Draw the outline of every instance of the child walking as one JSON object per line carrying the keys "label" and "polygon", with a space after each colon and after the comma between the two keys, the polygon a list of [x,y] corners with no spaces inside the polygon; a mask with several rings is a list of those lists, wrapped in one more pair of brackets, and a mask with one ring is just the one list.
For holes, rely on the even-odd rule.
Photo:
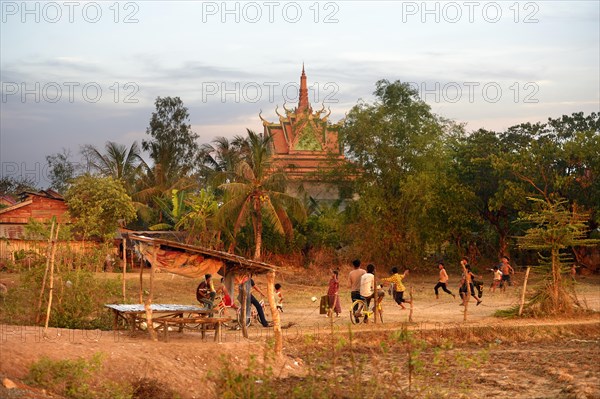
{"label": "child walking", "polygon": [[283,299],[284,301],[283,295],[282,288],[281,284],[277,283],[274,285],[275,291],[275,298],[276,306],[278,311],[283,312]]}
{"label": "child walking", "polygon": [[341,305],[339,297],[339,283],[338,274],[339,274],[338,270],[333,270],[329,282],[327,296],[328,294],[329,316],[332,316],[332,312],[335,312],[337,318],[339,317],[341,312]]}

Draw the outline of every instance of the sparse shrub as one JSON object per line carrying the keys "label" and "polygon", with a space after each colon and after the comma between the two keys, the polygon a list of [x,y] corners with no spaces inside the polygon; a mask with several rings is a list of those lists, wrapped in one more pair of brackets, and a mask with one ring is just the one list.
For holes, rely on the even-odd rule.
{"label": "sparse shrub", "polygon": [[216,397],[225,399],[244,398],[250,399],[257,398],[273,398],[277,397],[275,393],[270,387],[273,382],[273,376],[271,372],[265,373],[260,373],[255,356],[251,356],[247,367],[241,371],[236,369],[228,359],[222,358],[222,364],[218,371],[213,375],[209,375],[209,379],[215,384],[216,393]]}
{"label": "sparse shrub", "polygon": [[73,359],[53,360],[47,357],[43,357],[38,361],[31,365],[29,372],[25,380],[29,384],[40,387],[59,395],[74,399],[86,399],[90,398],[103,399],[131,399],[131,387],[125,383],[119,383],[112,381],[97,383],[95,375],[102,367],[102,353],[95,353],[90,360],[82,359]]}
{"label": "sparse shrub", "polygon": [[[111,316],[104,310],[104,304],[119,298],[120,290],[120,284],[119,279],[114,280],[96,279],[92,273],[81,270],[77,271],[68,271],[55,274],[52,308],[49,325],[53,327],[66,328],[93,329],[111,329],[112,325]],[[4,301],[0,305],[0,321],[15,324],[35,324],[39,298],[44,272],[44,267],[40,266],[21,274],[21,283],[9,290]],[[45,313],[48,297],[48,283],[46,283],[46,292],[42,299],[41,313]]]}
{"label": "sparse shrub", "polygon": [[141,378],[133,383],[133,392],[132,399],[175,399],[179,397],[173,390],[167,387],[163,384],[156,380],[151,379],[147,378]]}

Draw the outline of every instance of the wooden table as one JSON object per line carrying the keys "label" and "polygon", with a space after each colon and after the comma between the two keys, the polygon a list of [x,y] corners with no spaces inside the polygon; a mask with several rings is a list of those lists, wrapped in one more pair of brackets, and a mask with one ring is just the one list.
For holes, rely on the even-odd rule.
{"label": "wooden table", "polygon": [[[219,317],[214,317],[214,309],[190,305],[168,304],[151,304],[152,316],[152,322],[158,324],[158,329],[163,331],[165,340],[168,341],[169,326],[178,326],[178,331],[183,332],[184,327],[199,329],[204,340],[206,331],[214,326],[215,335],[214,340],[220,342],[222,339],[222,324],[229,321],[229,318]],[[106,304],[105,306],[113,311],[114,315],[114,321],[113,326],[114,330],[118,329],[119,321],[123,321],[126,326],[132,331],[143,329],[141,324],[147,322],[146,317],[146,311],[143,304]]]}

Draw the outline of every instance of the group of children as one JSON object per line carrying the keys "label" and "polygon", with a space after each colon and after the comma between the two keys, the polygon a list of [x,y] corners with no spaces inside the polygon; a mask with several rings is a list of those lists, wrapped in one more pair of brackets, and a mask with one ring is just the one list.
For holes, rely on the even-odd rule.
{"label": "group of children", "polygon": [[[377,292],[377,303],[382,300],[385,295],[383,288],[383,284],[380,284],[375,291],[375,275],[374,277],[375,267],[373,264],[369,264],[365,270],[361,268],[361,261],[357,259],[352,262],[353,266],[353,270],[349,274],[348,279],[351,292],[351,301],[359,300],[364,300],[367,304],[367,309],[370,305],[370,301],[374,298]],[[402,281],[409,275],[409,268],[400,275],[398,267],[392,267],[390,276],[379,280],[382,283],[390,283],[389,292],[397,304],[403,309],[405,309],[404,303],[412,303],[412,301],[404,298],[405,287]],[[335,307],[335,313],[339,316],[341,309]],[[335,276],[337,279],[337,272]]]}
{"label": "group of children", "polygon": [[[221,286],[216,291],[211,274],[206,274],[203,281],[199,284],[196,290],[196,299],[202,304],[211,310],[215,306],[214,302],[218,293],[220,294],[223,306],[237,308],[224,282],[224,278],[221,278]],[[241,290],[245,289],[244,285],[249,283],[250,296],[249,294],[247,309],[249,314],[251,305],[255,307],[259,321],[265,328],[269,325],[264,314],[261,304],[252,294],[252,290],[255,290],[264,297],[265,295],[255,283],[253,279],[249,276],[245,276],[238,281],[240,289],[240,295],[238,299],[241,301]],[[276,306],[279,311],[283,313],[283,294],[281,284],[278,283],[274,285]]]}
{"label": "group of children", "polygon": [[[468,263],[468,259],[463,257],[461,260],[461,265],[464,269],[459,288],[459,293],[462,300],[461,305],[463,305],[469,295],[476,299],[476,306],[482,303],[481,299],[483,292],[483,282],[479,280],[481,277],[474,274],[471,269]],[[491,291],[495,292],[496,288],[500,288],[504,293],[507,285],[512,285],[512,283],[510,275],[514,273],[514,270],[510,264],[508,256],[502,256],[500,265],[490,269],[493,273],[493,280],[490,286]],[[439,297],[439,288],[451,295],[455,298],[456,297],[452,292],[448,290],[447,285],[449,279],[443,262],[438,262],[439,274],[439,279],[434,289],[437,300]],[[477,295],[474,293],[477,289]]]}
{"label": "group of children", "polygon": [[[359,259],[352,261],[354,269],[349,273],[349,285],[352,303],[358,299],[366,300],[368,306],[371,299],[375,297],[374,276],[375,267],[372,263],[368,265],[366,270],[360,268],[361,263]],[[237,308],[224,283],[225,279],[221,278],[221,285],[218,290],[215,289],[211,274],[206,274],[204,280],[197,286],[196,297],[199,302],[212,309],[217,293],[221,294],[224,306]],[[483,283],[471,270],[467,258],[461,258],[461,265],[464,269],[459,288],[459,294],[462,300],[460,306],[464,304],[469,295],[476,299],[476,306],[482,303]],[[389,292],[395,301],[401,308],[405,309],[404,303],[413,303],[404,298],[405,287],[402,281],[409,275],[409,268],[400,275],[398,267],[392,267],[390,276],[379,280],[383,283],[390,283]],[[510,276],[514,271],[507,256],[502,256],[501,264],[491,269],[493,273],[493,280],[490,286],[492,293],[498,288],[504,292],[507,285],[512,285]],[[328,285],[327,295],[329,315],[339,317],[341,313],[341,304],[339,296],[339,270],[333,270]],[[450,291],[447,286],[449,279],[444,263],[438,262],[439,278],[434,288],[436,299],[439,299],[439,288],[456,299],[455,294]],[[283,303],[284,299],[281,283],[274,284],[276,308],[283,313]],[[264,326],[268,325],[258,301],[250,294],[249,302],[256,307],[261,322]],[[249,276],[245,281],[240,281],[240,288],[249,280],[251,288],[264,295]],[[384,297],[383,285],[379,285],[377,292],[379,300]]]}

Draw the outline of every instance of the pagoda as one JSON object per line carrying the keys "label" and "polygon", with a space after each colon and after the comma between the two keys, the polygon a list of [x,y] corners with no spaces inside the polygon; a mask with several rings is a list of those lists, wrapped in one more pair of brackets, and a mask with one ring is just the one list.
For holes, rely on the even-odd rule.
{"label": "pagoda", "polygon": [[319,111],[313,112],[308,96],[307,79],[303,65],[301,74],[298,106],[294,109],[288,109],[283,104],[284,114],[280,114],[277,107],[275,111],[279,118],[279,122],[270,122],[266,120],[259,114],[264,126],[264,134],[272,137],[272,158],[274,166],[284,170],[291,182],[287,191],[293,195],[305,193],[318,200],[335,200],[339,198],[338,188],[325,180],[324,176],[336,163],[345,162],[338,139],[338,131],[342,122],[332,124],[328,119],[332,110],[326,111],[324,104]]}

